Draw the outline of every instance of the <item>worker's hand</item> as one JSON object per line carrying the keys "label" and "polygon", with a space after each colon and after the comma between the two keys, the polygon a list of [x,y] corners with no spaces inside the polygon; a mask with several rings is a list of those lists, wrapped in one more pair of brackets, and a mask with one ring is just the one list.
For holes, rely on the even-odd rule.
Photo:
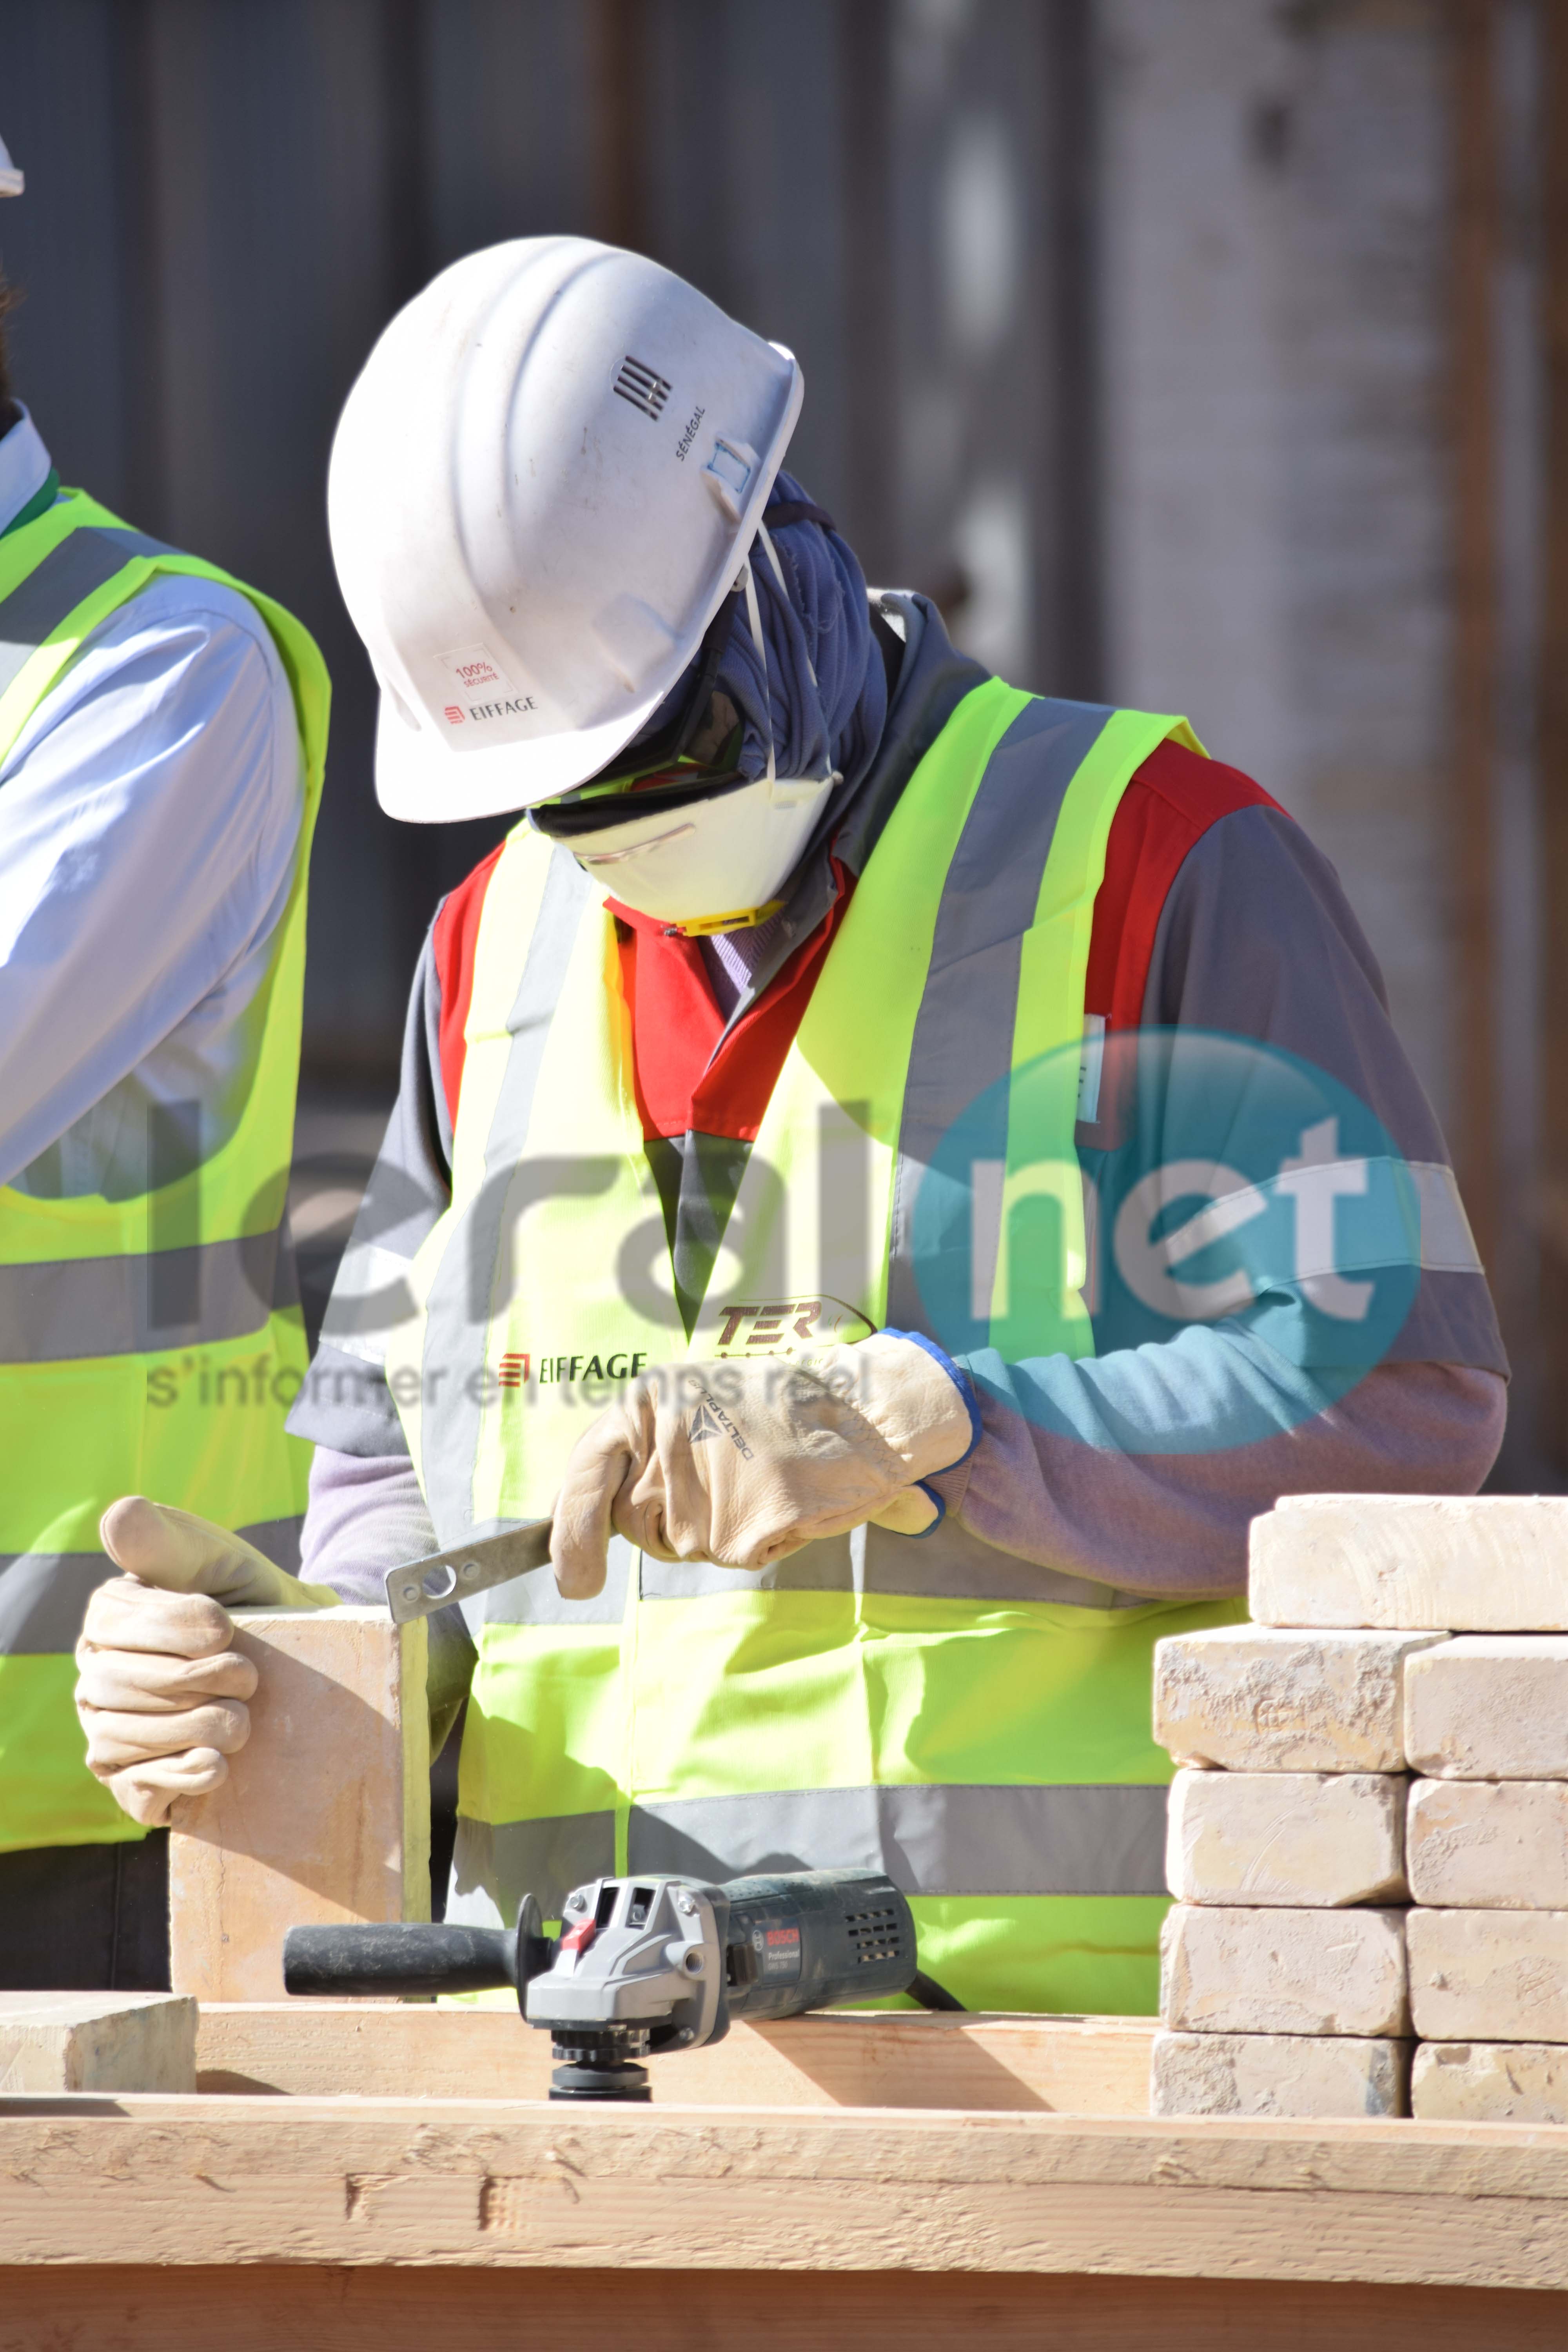
{"label": "worker's hand", "polygon": [[243,1746],[250,1729],[247,1702],[258,1687],[255,1664],[232,1648],[234,1627],[227,1607],[314,1608],[333,1604],[336,1593],[291,1577],[243,1539],[188,1513],[132,1496],[111,1505],[100,1525],[104,1549],[125,1573],[92,1592],[78,1652],[77,1708],[88,1738],[88,1766],[109,1788],[121,1808],[144,1827],[163,1826],[174,1798],[205,1794],[227,1777],[227,1757]]}
{"label": "worker's hand", "polygon": [[805,1359],[681,1363],[650,1370],[594,1423],[574,1448],[554,1508],[552,1555],[559,1589],[568,1597],[588,1597],[603,1588],[611,1530],[658,1558],[760,1569],[804,1545],[870,1521],[905,1535],[925,1533],[941,1515],[937,1499],[917,1483],[962,1461],[979,1436],[979,1415],[967,1380],[937,1349],[905,1334],[884,1332],[854,1345],[826,1348]]}

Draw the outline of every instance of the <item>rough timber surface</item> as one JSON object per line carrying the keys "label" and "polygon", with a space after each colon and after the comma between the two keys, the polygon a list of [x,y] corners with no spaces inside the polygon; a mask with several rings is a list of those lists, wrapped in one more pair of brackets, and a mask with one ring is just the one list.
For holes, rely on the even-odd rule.
{"label": "rough timber surface", "polygon": [[0,2102],[0,2244],[16,2265],[487,2266],[506,2269],[1034,2273],[1568,2290],[1568,2128],[1215,2119],[1143,2120],[931,2111],[664,2109],[577,2112],[509,2101],[334,2101],[75,2095]]}
{"label": "rough timber surface", "polygon": [[834,2107],[654,2107],[573,2111],[509,2098],[243,2098],[80,2095],[0,2102],[0,2351],[272,2350],[279,2343],[426,2350],[437,2323],[443,2352],[555,2341],[562,2320],[634,2329],[651,2352],[732,2344],[735,2310],[765,2312],[770,2334],[821,2345],[1278,2345],[1292,2352],[1568,2341],[1568,2127],[1111,2116]]}
{"label": "rough timber surface", "polygon": [[[1143,2116],[1148,2111],[1153,2020],[890,2012],[807,2016],[753,2027],[740,2021],[712,2048],[650,2061],[655,2102],[757,2107],[868,2106],[1052,2111]],[[514,2012],[399,2003],[287,2002],[202,2005],[198,2030],[196,2088],[204,2092],[363,2096],[546,2098],[552,2065],[549,2036],[525,2026]]]}
{"label": "rough timber surface", "polygon": [[195,2092],[196,2003],[192,2000],[149,1992],[0,1991],[0,2095],[121,2090],[188,2094]]}

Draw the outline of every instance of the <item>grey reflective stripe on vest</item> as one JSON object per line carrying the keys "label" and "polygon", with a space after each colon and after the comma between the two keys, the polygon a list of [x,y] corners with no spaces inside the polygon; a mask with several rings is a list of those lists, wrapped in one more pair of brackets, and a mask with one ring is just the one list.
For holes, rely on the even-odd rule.
{"label": "grey reflective stripe on vest", "polygon": [[179,556],[180,551],[129,528],[83,526],[64,538],[0,604],[0,695],[8,689],[30,658],[78,606],[138,558],[158,559]]}
{"label": "grey reflective stripe on vest", "polygon": [[1041,1786],[946,1784],[837,1788],[676,1801],[630,1810],[627,1870],[663,1871],[721,1879],[754,1873],[856,1866],[884,1871],[907,1895],[966,1896],[1164,1895],[1165,1787],[1104,1783]]}
{"label": "grey reflective stripe on vest", "polygon": [[266,1234],[143,1254],[0,1265],[0,1364],[58,1362],[142,1353],[237,1339],[262,1331],[274,1309],[294,1304],[298,1295],[295,1259],[277,1229]]}
{"label": "grey reflective stripe on vest", "polygon": [[[87,1603],[92,1591],[120,1571],[101,1551],[0,1555],[0,1655],[69,1654],[79,1636]],[[298,1515],[247,1526],[237,1533],[281,1568],[297,1574],[300,1559],[301,1519]]]}
{"label": "grey reflective stripe on vest", "polygon": [[128,527],[89,526],[79,536],[90,535],[119,549],[125,559],[142,557],[155,559],[168,557],[184,559],[184,551],[170,544]]}
{"label": "grey reflective stripe on vest", "polygon": [[[674,1602],[763,1591],[830,1592],[1106,1608],[1146,1605],[1147,1595],[1122,1595],[1099,1582],[1043,1567],[1000,1550],[955,1526],[916,1542],[866,1525],[841,1537],[810,1544],[758,1571],[703,1562],[667,1562],[634,1550],[619,1535],[610,1539],[605,1587],[590,1600],[568,1600],[560,1595],[551,1568],[540,1568],[461,1604],[476,1643],[485,1622],[559,1626],[620,1623],[624,1620],[633,1558],[639,1559],[638,1593],[644,1602]],[[476,1538],[500,1529],[498,1525],[469,1529]]]}
{"label": "grey reflective stripe on vest", "polygon": [[565,1895],[574,1886],[615,1872],[615,1813],[609,1811],[493,1826],[462,1815],[458,1820],[446,1916],[452,1923],[514,1926],[522,1895],[532,1892],[545,1918],[559,1918]]}
{"label": "grey reflective stripe on vest", "polygon": [[766,1591],[817,1591],[1106,1608],[1147,1605],[1148,1595],[1121,1594],[1102,1583],[1031,1562],[983,1541],[950,1519],[930,1536],[912,1540],[867,1524],[843,1536],[812,1543],[757,1571],[704,1563],[665,1562],[643,1554],[638,1589],[642,1601],[661,1602]]}
{"label": "grey reflective stripe on vest", "polygon": [[[609,1542],[605,1585],[597,1595],[585,1599],[567,1599],[559,1592],[552,1567],[545,1565],[461,1603],[462,1614],[477,1644],[485,1623],[544,1625],[562,1627],[620,1623],[625,1617],[634,1549],[622,1537],[613,1535]],[[488,1528],[472,1530],[477,1535],[496,1531]]]}
{"label": "grey reflective stripe on vest", "polygon": [[[948,1784],[839,1788],[676,1801],[630,1808],[627,1872],[668,1872],[721,1882],[749,1873],[854,1867],[884,1871],[906,1895],[932,1897],[1163,1896],[1166,1790],[1163,1785],[1096,1784],[1037,1786]],[[573,1886],[615,1870],[615,1816],[608,1811],[497,1825],[459,1818],[447,1917],[476,1924],[512,1924],[521,1895],[531,1891],[552,1917]]]}
{"label": "grey reflective stripe on vest", "polygon": [[987,1087],[1006,1076],[1011,1066],[1023,936],[1032,926],[1060,811],[1071,781],[1112,714],[1109,707],[1042,698],[1032,701],[1019,713],[994,751],[970,809],[944,884],[927,976],[913,1031],[894,1177],[887,1316],[890,1328],[923,1328],[924,1318],[911,1263],[911,1218],[921,1177],[948,1130]]}
{"label": "grey reflective stripe on vest", "polygon": [[134,551],[116,542],[121,535],[84,527],[62,540],[0,604],[0,694],[9,688],[33,655],[81,603],[121,572]]}
{"label": "grey reflective stripe on vest", "polygon": [[509,1181],[526,1147],[540,1066],[584,909],[597,898],[568,850],[559,845],[552,853],[518,991],[508,1022],[511,1043],[487,1140],[484,1181],[454,1225],[428,1296],[423,1349],[426,1399],[422,1413],[421,1457],[426,1498],[441,1548],[457,1542],[472,1528],[472,1494],[483,1405],[469,1391],[469,1374],[479,1370],[474,1292],[476,1276],[487,1286],[500,1274],[510,1194]]}

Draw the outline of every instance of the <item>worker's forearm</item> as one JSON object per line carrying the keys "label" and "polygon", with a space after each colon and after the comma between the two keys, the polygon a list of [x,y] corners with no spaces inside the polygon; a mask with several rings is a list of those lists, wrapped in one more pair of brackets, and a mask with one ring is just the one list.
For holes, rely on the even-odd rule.
{"label": "worker's forearm", "polygon": [[[311,1465],[310,1500],[301,1543],[301,1575],[337,1591],[342,1600],[361,1605],[385,1605],[384,1576],[389,1568],[437,1549],[435,1533],[408,1455],[360,1458],[318,1445]],[[466,1698],[475,1660],[474,1647],[458,1609],[449,1606],[427,1620],[429,1641],[428,1696],[432,1754],[438,1754]]]}
{"label": "worker's forearm", "polygon": [[[1186,1333],[1179,1365],[1167,1347],[1081,1363],[1053,1360],[1053,1385],[1072,1381],[1079,1437],[1041,1427],[982,1387],[983,1441],[969,1463],[934,1481],[963,1524],[983,1539],[1017,1556],[1104,1582],[1122,1592],[1196,1597],[1242,1592],[1246,1583],[1247,1527],[1283,1494],[1321,1491],[1473,1493],[1479,1487],[1501,1442],[1507,1391],[1497,1374],[1450,1363],[1399,1363],[1379,1366],[1337,1402],[1291,1423],[1282,1412],[1279,1433],[1249,1444],[1197,1452],[1154,1451],[1157,1437],[1169,1434],[1173,1383],[1199,1383],[1267,1380],[1269,1370],[1259,1356],[1227,1364],[1210,1333]],[[1150,1442],[1142,1449],[1126,1419],[1142,1394]]]}

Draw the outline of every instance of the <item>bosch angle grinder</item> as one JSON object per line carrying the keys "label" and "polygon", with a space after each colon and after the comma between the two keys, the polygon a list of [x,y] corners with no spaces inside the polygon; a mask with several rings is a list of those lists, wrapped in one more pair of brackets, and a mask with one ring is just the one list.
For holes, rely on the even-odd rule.
{"label": "bosch angle grinder", "polygon": [[514,1930],[451,1924],[299,1927],[289,1931],[284,1944],[284,1982],[290,1996],[387,1998],[437,1995],[512,1987],[526,2021],[553,2036],[552,2100],[649,2101],[651,2093],[644,2057],[714,2043],[725,2036],[731,2016],[769,2021],[837,2004],[874,2002],[910,1993],[929,2009],[962,2006],[917,1970],[914,1921],[904,1895],[880,1873],[842,1869],[736,1878],[724,1885],[657,1872],[599,1878],[568,1894],[559,1938],[544,1935],[538,1903],[525,1895]]}

